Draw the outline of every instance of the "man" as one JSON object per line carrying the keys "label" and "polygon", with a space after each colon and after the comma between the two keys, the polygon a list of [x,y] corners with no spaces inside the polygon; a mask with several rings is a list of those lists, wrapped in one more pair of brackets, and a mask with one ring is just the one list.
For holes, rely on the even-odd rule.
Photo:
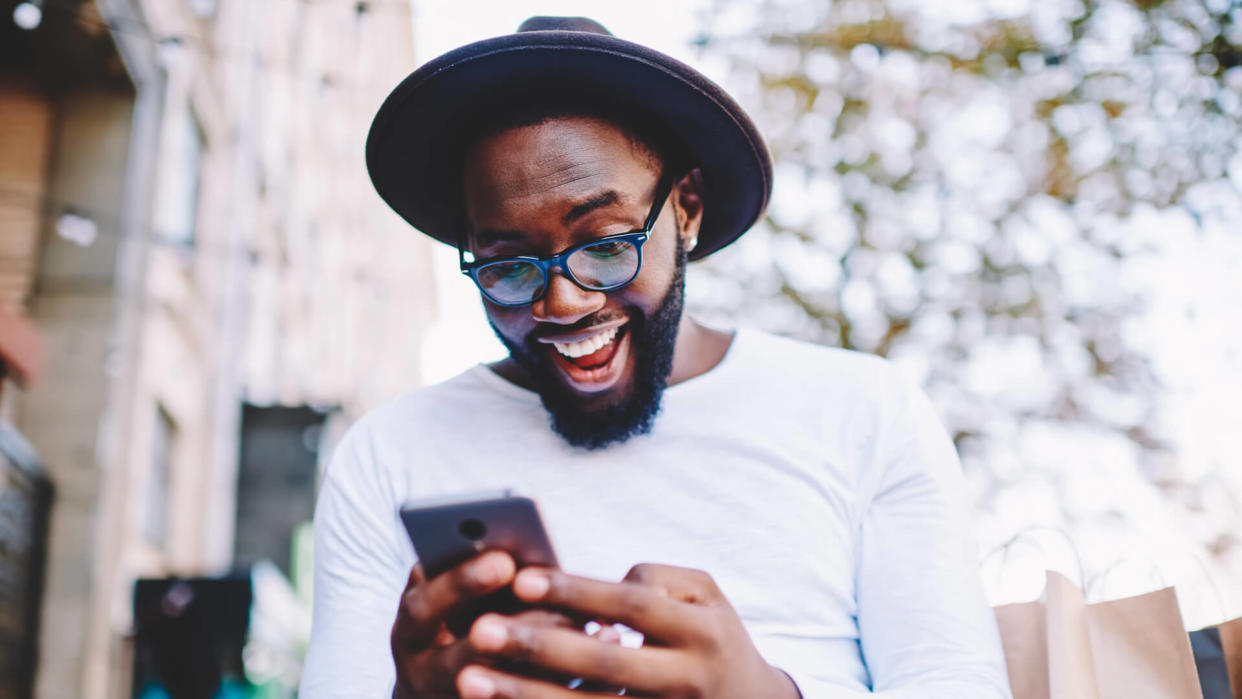
{"label": "man", "polygon": [[[534,18],[512,35],[475,43],[435,59],[408,77],[380,108],[368,140],[368,166],[378,191],[394,209],[422,231],[460,248],[462,270],[479,286],[490,323],[511,353],[507,359],[399,399],[369,414],[349,431],[324,479],[316,514],[315,629],[304,672],[303,697],[552,697],[628,695],[668,697],[1008,697],[1009,693],[995,622],[980,590],[956,455],[926,400],[880,359],[747,332],[712,329],[681,313],[685,263],[709,255],[740,236],[763,213],[772,169],[763,142],[742,109],[704,76],[664,55],[614,37],[588,19]],[[563,570],[522,569],[505,552],[491,551],[429,580],[423,577],[396,512],[410,499],[511,488],[538,501]],[[453,634],[444,621],[475,599],[506,588],[530,607],[520,614],[484,613],[465,633]],[[643,644],[618,643],[614,623],[641,633]],[[589,618],[604,625],[593,635],[580,624]]]}

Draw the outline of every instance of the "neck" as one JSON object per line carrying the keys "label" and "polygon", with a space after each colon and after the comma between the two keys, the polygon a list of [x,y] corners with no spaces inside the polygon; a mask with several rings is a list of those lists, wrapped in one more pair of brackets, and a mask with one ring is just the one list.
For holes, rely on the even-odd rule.
{"label": "neck", "polygon": [[678,329],[678,335],[674,352],[673,363],[668,382],[671,386],[704,374],[716,367],[723,359],[730,347],[735,333],[712,329],[696,321],[687,314],[683,314]]}

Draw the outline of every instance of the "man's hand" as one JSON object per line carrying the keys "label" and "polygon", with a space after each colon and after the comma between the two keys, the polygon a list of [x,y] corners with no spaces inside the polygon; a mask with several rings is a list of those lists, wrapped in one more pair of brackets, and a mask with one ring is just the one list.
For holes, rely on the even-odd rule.
{"label": "man's hand", "polygon": [[463,639],[456,638],[447,628],[446,623],[452,614],[464,608],[471,602],[503,588],[512,582],[516,571],[512,558],[505,553],[493,552],[470,560],[428,581],[419,565],[413,568],[403,594],[390,637],[397,678],[395,697],[454,697],[456,676],[463,666],[480,661]]}
{"label": "man's hand", "polygon": [[[447,623],[451,616],[490,594],[507,587],[514,580],[515,568],[513,558],[502,552],[490,552],[462,564],[430,580],[425,580],[420,567],[416,565],[411,572],[391,634],[391,646],[397,673],[397,687],[394,694],[396,698],[415,697],[424,698],[457,697],[456,680],[462,668],[471,664],[493,664],[495,660],[477,653],[464,638],[458,638],[449,629]],[[533,628],[572,627],[571,622],[563,615],[540,610],[529,610],[510,617],[513,621]]]}
{"label": "man's hand", "polygon": [[[632,694],[660,697],[708,697],[712,699],[798,698],[798,690],[785,674],[769,665],[757,652],[739,618],[710,576],[704,572],[667,566],[645,564],[634,567],[622,583],[607,583],[544,569],[524,569],[512,583],[517,598],[529,603],[563,611],[570,615],[624,624],[644,634],[646,640],[643,648],[630,648],[607,643],[566,628],[536,627],[517,619],[490,614],[478,618],[467,637],[472,650],[484,655],[506,657],[560,676],[580,677],[603,686],[623,687]],[[555,683],[507,673],[493,667],[472,664],[459,675],[458,688],[465,699],[503,698],[507,699],[604,697],[610,695],[573,691]]]}

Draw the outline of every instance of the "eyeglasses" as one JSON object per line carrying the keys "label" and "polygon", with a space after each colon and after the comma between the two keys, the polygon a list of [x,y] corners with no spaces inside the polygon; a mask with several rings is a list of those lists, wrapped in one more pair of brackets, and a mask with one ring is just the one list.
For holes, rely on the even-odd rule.
{"label": "eyeglasses", "polygon": [[547,290],[549,270],[556,268],[581,288],[590,291],[611,291],[628,285],[636,278],[641,268],[643,244],[647,241],[672,188],[672,178],[664,175],[658,183],[652,207],[642,230],[608,236],[570,248],[556,255],[544,258],[529,256],[516,256],[466,262],[463,243],[458,245],[461,271],[472,278],[484,296],[497,305],[507,307],[522,307],[539,300]]}

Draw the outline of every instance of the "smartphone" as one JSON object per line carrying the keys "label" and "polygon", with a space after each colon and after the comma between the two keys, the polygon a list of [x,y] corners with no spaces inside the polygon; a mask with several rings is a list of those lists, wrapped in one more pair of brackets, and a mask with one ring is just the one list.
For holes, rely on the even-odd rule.
{"label": "smartphone", "polygon": [[[518,567],[531,566],[558,567],[555,555],[534,500],[514,495],[511,489],[496,493],[476,493],[446,498],[434,498],[408,503],[401,508],[401,519],[428,580],[487,550],[509,551]],[[448,620],[448,628],[460,638],[476,618],[486,612],[515,613],[526,607],[506,588],[474,601]]]}
{"label": "smartphone", "polygon": [[409,503],[401,508],[400,515],[428,580],[487,550],[504,550],[514,557],[518,567],[531,566],[557,567],[557,560],[534,501],[529,498],[514,495],[510,491],[424,500]]}
{"label": "smartphone", "polygon": [[[526,566],[558,567],[557,559],[533,499],[514,495],[510,490],[493,493],[481,493],[411,502],[401,508],[400,515],[427,579],[431,579],[467,560],[489,550],[503,550],[512,555],[519,569]],[[479,600],[449,621],[450,629],[461,635],[478,615],[487,612],[513,613],[523,607],[507,588]]]}

